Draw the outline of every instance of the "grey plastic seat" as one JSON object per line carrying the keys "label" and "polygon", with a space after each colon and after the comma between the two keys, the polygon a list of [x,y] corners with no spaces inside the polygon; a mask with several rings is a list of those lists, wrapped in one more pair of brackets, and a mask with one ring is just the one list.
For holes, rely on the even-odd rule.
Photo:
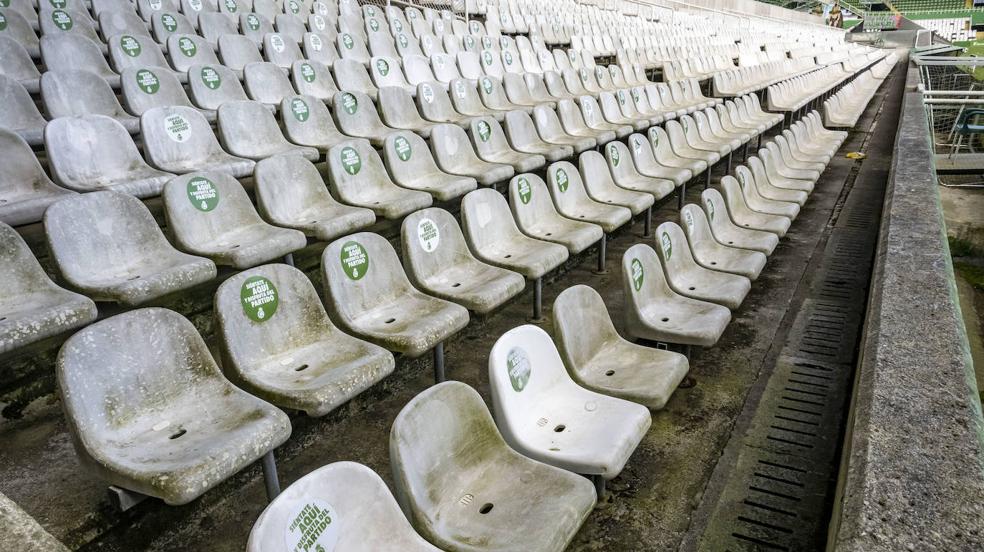
{"label": "grey plastic seat", "polygon": [[663,222],[656,230],[658,250],[668,283],[673,290],[683,295],[704,301],[716,303],[731,309],[737,309],[751,288],[750,280],[746,277],[704,268],[697,263],[692,254],[683,230],[675,222]]}
{"label": "grey plastic seat", "polygon": [[96,74],[81,70],[46,71],[41,77],[41,93],[46,112],[53,119],[84,115],[103,115],[114,119],[121,124],[132,134],[139,132],[139,119],[130,115],[124,110],[110,86]]}
{"label": "grey plastic seat", "polygon": [[453,80],[459,78],[463,78],[458,69],[456,61],[454,56],[444,53],[435,53],[430,56],[431,65],[438,82],[443,83],[445,87]]}
{"label": "grey plastic seat", "polygon": [[333,67],[334,63],[341,59],[335,47],[335,39],[331,36],[316,28],[312,28],[313,32],[305,33],[302,39],[302,49],[305,58],[309,61],[315,61],[329,67]]}
{"label": "grey plastic seat", "polygon": [[558,101],[557,114],[564,132],[570,135],[581,138],[590,138],[596,141],[597,146],[603,145],[616,139],[616,133],[612,130],[604,130],[592,128],[587,125],[579,107],[574,100],[568,99]]}
{"label": "grey plastic seat", "polygon": [[255,164],[253,160],[232,156],[223,150],[204,116],[193,108],[177,106],[154,108],[141,115],[141,132],[144,142],[146,160],[153,166],[172,173],[179,174],[202,171],[218,171],[227,172],[237,178],[251,175]]}
{"label": "grey plastic seat", "polygon": [[[677,153],[666,131],[660,127],[654,126],[649,129],[647,136],[652,147],[653,155],[658,164],[673,169],[685,169],[690,171],[693,177],[707,170],[709,166],[706,160],[695,157],[684,156]],[[683,146],[687,146],[684,141]]]}
{"label": "grey plastic seat", "polygon": [[546,163],[546,159],[543,155],[523,153],[515,150],[509,145],[504,132],[498,122],[492,116],[473,119],[470,125],[469,133],[476,152],[480,158],[488,162],[511,165],[518,172],[529,172],[542,168]]}
{"label": "grey plastic seat", "polygon": [[770,255],[778,244],[779,240],[778,236],[771,232],[745,227],[732,220],[723,196],[716,189],[708,189],[703,191],[701,195],[703,208],[709,223],[714,238],[723,245],[762,252],[766,255]]}
{"label": "grey plastic seat", "polygon": [[263,221],[258,215],[241,184],[226,173],[199,172],[180,176],[170,181],[162,194],[170,232],[179,248],[189,253],[209,258],[218,265],[230,266],[240,270],[282,258],[306,246],[306,239],[303,233],[297,230],[275,227]]}
{"label": "grey plastic seat", "polygon": [[303,59],[303,55],[297,43],[290,38],[279,33],[268,33],[264,36],[263,43],[263,51],[267,62],[272,63],[281,68],[290,68],[294,62]]}
{"label": "grey plastic seat", "polygon": [[413,211],[430,206],[433,200],[429,193],[398,187],[388,175],[378,154],[366,140],[356,139],[333,146],[327,155],[330,187],[334,195],[347,204],[371,209],[378,216],[389,219],[398,219]]}
{"label": "grey plastic seat", "polygon": [[83,116],[58,118],[51,122],[45,132],[45,145],[53,178],[60,186],[81,192],[88,192],[96,190],[112,190],[130,194],[142,198],[157,196],[174,174],[154,169],[145,163],[128,131],[114,119],[100,115]]}
{"label": "grey plastic seat", "polygon": [[[264,36],[269,33],[274,32],[273,21],[274,14],[264,13],[258,10],[252,13],[241,13],[239,17],[240,25],[240,33],[256,46],[262,45],[262,41]],[[219,42],[221,47],[222,37],[220,37]],[[233,35],[223,35],[226,36],[235,36]],[[254,1],[254,9],[256,4]]]}
{"label": "grey plastic seat", "polygon": [[37,93],[39,89],[39,80],[41,75],[28,52],[16,40],[0,34],[0,75],[17,80],[30,93]]}
{"label": "grey plastic seat", "polygon": [[[218,37],[229,34],[238,34],[238,18],[230,17],[227,13],[211,12],[204,12],[199,14],[198,19],[198,25],[201,36],[211,45],[217,45]],[[224,0],[219,1],[220,6],[225,6]],[[235,5],[234,0],[230,4]]]}
{"label": "grey plastic seat", "polygon": [[[176,71],[188,73],[194,66],[208,66],[213,67],[221,65],[212,45],[197,35],[174,34],[168,37],[167,44],[168,57],[171,65]],[[188,77],[191,83],[192,77]]]}
{"label": "grey plastic seat", "polygon": [[321,155],[316,148],[300,146],[290,143],[284,137],[273,114],[260,103],[246,100],[225,102],[218,109],[218,135],[225,150],[236,156],[257,160],[277,155],[289,154],[302,156],[315,162]]}
{"label": "grey plastic seat", "polygon": [[705,213],[698,205],[688,204],[681,209],[680,220],[690,246],[694,259],[705,268],[740,275],[755,281],[768,260],[763,252],[742,249],[732,245],[725,245],[718,242],[714,236]]}
{"label": "grey plastic seat", "polygon": [[31,145],[38,145],[42,143],[44,130],[47,122],[38,110],[26,89],[16,79],[0,75],[0,103],[3,107],[0,111],[0,127],[15,132]]}
{"label": "grey plastic seat", "polygon": [[229,102],[249,100],[235,72],[222,65],[196,65],[189,67],[188,72],[190,99],[195,106],[202,110],[217,111],[222,104]]}
{"label": "grey plastic seat", "polygon": [[444,172],[438,167],[429,150],[427,142],[419,136],[411,132],[395,132],[388,135],[382,148],[384,162],[395,183],[404,188],[430,193],[437,201],[447,201],[463,195],[477,188],[477,182],[473,177],[454,175]]}
{"label": "grey plastic seat", "polygon": [[470,118],[487,116],[491,116],[500,122],[504,121],[506,111],[488,108],[482,101],[478,93],[474,83],[466,79],[454,79],[449,84],[449,89],[451,102],[455,111]]}
{"label": "grey plastic seat", "polygon": [[[800,207],[805,204],[809,196],[805,188],[812,186],[808,181],[788,179],[780,175],[768,171],[760,158],[752,156],[746,160],[745,165],[739,166],[734,171],[740,183],[746,180],[754,179],[759,195],[766,199],[780,202],[793,203]],[[767,157],[769,153],[763,149],[760,153],[764,159],[769,159],[771,166],[771,159]],[[789,186],[802,186],[805,190],[795,189]]]}
{"label": "grey plastic seat", "polygon": [[381,147],[387,135],[395,131],[396,129],[386,126],[380,118],[370,97],[360,92],[346,91],[337,92],[333,103],[335,110],[335,117],[340,131],[348,136],[366,139],[376,147]]}
{"label": "grey plastic seat", "polygon": [[335,95],[339,90],[331,75],[328,67],[316,61],[304,60],[294,62],[291,71],[293,85],[299,94],[316,98],[325,103],[331,104]]}
{"label": "grey plastic seat", "polygon": [[[124,105],[131,114],[139,116],[151,109],[158,107],[175,106],[194,107],[181,84],[172,72],[155,67],[131,67],[121,72],[121,86]],[[214,120],[214,112],[210,112],[203,115],[208,119]]]}
{"label": "grey plastic seat", "polygon": [[317,469],[294,482],[270,503],[253,525],[247,546],[247,552],[265,552],[284,548],[285,536],[288,540],[287,549],[304,540],[304,526],[294,524],[299,512],[306,512],[321,519],[342,520],[330,525],[333,529],[320,534],[319,541],[332,543],[336,550],[399,550],[407,552],[440,552],[417,534],[409,523],[384,481],[368,467],[354,462],[336,462]]}
{"label": "grey plastic seat", "polygon": [[15,226],[34,223],[40,221],[47,207],[57,201],[73,193],[53,184],[46,174],[29,146],[19,135],[4,129],[0,129],[0,167],[4,167],[0,174],[0,222]]}
{"label": "grey plastic seat", "polygon": [[305,13],[298,12],[294,12],[287,6],[300,6],[300,3],[295,0],[289,0],[284,3],[285,11],[291,10],[291,13],[280,14],[276,15],[274,19],[275,27],[278,34],[282,35],[287,42],[298,44],[302,41],[304,33],[308,30],[305,24],[304,16],[311,12],[306,7],[302,8]]}
{"label": "grey plastic seat", "polygon": [[151,21],[152,32],[155,40],[160,44],[165,44],[172,34],[182,34],[187,35],[196,34],[195,25],[183,15],[176,12],[164,12],[162,11],[154,15]]}
{"label": "grey plastic seat", "polygon": [[314,97],[297,95],[285,98],[281,103],[281,117],[284,134],[289,141],[298,145],[316,148],[323,153],[340,143],[350,139],[339,132],[325,104]]}
{"label": "grey plastic seat", "polygon": [[370,75],[374,83],[377,88],[388,87],[398,87],[410,94],[416,96],[416,87],[408,82],[401,68],[401,64],[397,58],[393,57],[373,57],[370,66]]}
{"label": "grey plastic seat", "polygon": [[553,109],[557,106],[554,101],[547,101],[543,102],[535,100],[531,95],[523,76],[515,73],[507,73],[503,78],[502,85],[508,100],[516,105],[533,108],[542,103]]}
{"label": "grey plastic seat", "polygon": [[[122,73],[131,68],[143,68],[152,69],[156,72],[172,72],[168,63],[159,45],[149,37],[143,37],[126,34],[112,36],[108,38],[109,56],[115,70]],[[180,81],[187,76],[183,74],[173,73]]]}
{"label": "grey plastic seat", "polygon": [[97,74],[104,79],[115,89],[119,87],[119,75],[110,68],[98,46],[94,42],[83,36],[69,33],[63,33],[55,35],[43,35],[40,40],[42,59],[47,71],[57,71],[75,69],[83,69]]}
{"label": "grey plastic seat", "polygon": [[598,143],[596,139],[590,136],[579,136],[571,134],[565,131],[555,110],[543,105],[534,108],[533,119],[535,129],[540,137],[548,143],[572,147],[574,154],[579,154],[584,151],[595,148]]}
{"label": "grey plastic seat", "polygon": [[342,59],[334,63],[333,68],[337,82],[342,84],[342,88],[347,91],[362,93],[368,96],[375,101],[377,98],[377,88],[373,82],[365,66],[357,61],[349,59]]}
{"label": "grey plastic seat", "polygon": [[[581,476],[532,460],[510,448],[503,439],[480,395],[467,385],[459,382],[448,382],[428,388],[410,401],[396,418],[390,436],[390,455],[397,497],[418,532],[443,550],[535,550],[545,552],[561,552],[572,541],[578,529],[594,507],[596,495],[591,483]],[[465,463],[456,451],[476,451]],[[464,506],[460,500],[463,494],[471,499]],[[514,474],[524,474],[521,481]],[[529,504],[538,504],[532,511]]]}
{"label": "grey plastic seat", "polygon": [[[174,311],[158,308],[146,308],[123,313],[89,326],[66,341],[59,356],[56,371],[68,429],[82,464],[108,483],[127,490],[159,498],[174,506],[188,503],[272,451],[289,437],[291,430],[289,417],[277,408],[241,390],[223,377],[201,336],[190,321]],[[109,402],[118,408],[104,408]]]}
{"label": "grey plastic seat", "polygon": [[402,60],[405,75],[408,83],[414,87],[425,82],[435,83],[439,82],[431,67],[430,60],[423,55],[410,53],[403,53]]}
{"label": "grey plastic seat", "polygon": [[794,221],[800,210],[798,203],[769,199],[763,195],[763,191],[768,189],[768,183],[764,181],[760,183],[745,166],[740,166],[735,169],[736,178],[747,205],[752,209],[766,214],[782,216]]}
{"label": "grey plastic seat", "polygon": [[437,123],[451,123],[466,127],[470,124],[472,117],[458,112],[452,103],[451,98],[446,90],[432,83],[422,83],[418,85],[417,103],[419,111],[423,118],[429,121]]}
{"label": "grey plastic seat", "polygon": [[370,63],[371,57],[364,39],[359,33],[351,33],[348,29],[340,30],[337,39],[337,48],[342,59],[355,61],[367,67]]}
{"label": "grey plastic seat", "polygon": [[429,208],[412,213],[404,219],[401,233],[403,256],[409,278],[415,287],[429,294],[457,303],[474,312],[483,314],[488,313],[522,292],[525,286],[525,279],[520,274],[479,261],[470,252],[461,230],[453,216],[443,209]]}
{"label": "grey plastic seat", "polygon": [[217,275],[213,261],[179,252],[168,243],[150,211],[136,197],[112,191],[99,191],[66,198],[50,206],[44,216],[45,236],[53,259],[61,275],[71,287],[98,301],[111,301],[133,306],[209,281]]}
{"label": "grey plastic seat", "polygon": [[223,65],[237,72],[242,72],[249,64],[263,62],[257,44],[252,41],[247,37],[238,35],[224,35],[218,38],[218,46],[217,50]]}
{"label": "grey plastic seat", "polygon": [[[496,422],[505,440],[519,452],[539,461],[574,472],[592,476],[599,490],[599,498],[603,498],[604,482],[619,475],[651,425],[651,415],[646,407],[629,401],[595,392],[580,386],[570,377],[551,337],[540,327],[525,325],[507,331],[497,341],[489,354],[489,377]],[[534,420],[545,420],[546,423],[530,423]]]}
{"label": "grey plastic seat", "polygon": [[435,160],[440,168],[449,173],[475,178],[481,185],[490,186],[510,178],[515,174],[515,170],[511,165],[488,162],[478,157],[465,131],[457,125],[444,124],[434,127],[430,138],[431,149]]}
{"label": "grey plastic seat", "polygon": [[[0,273],[6,285],[6,291],[0,299],[0,311],[4,315],[0,320],[0,355],[4,355],[28,345],[88,324],[97,318],[97,309],[93,301],[81,295],[63,289],[52,282],[21,236],[7,224],[0,223]],[[8,133],[0,130],[0,138]]]}
{"label": "grey plastic seat", "polygon": [[542,155],[549,161],[552,162],[571,157],[574,153],[574,148],[568,145],[552,144],[543,140],[538,133],[529,114],[523,111],[516,110],[507,113],[505,120],[505,133],[512,147],[521,152]]}
{"label": "grey plastic seat", "polygon": [[135,2],[138,13],[144,21],[149,23],[153,17],[163,12],[178,12],[179,8],[179,3],[175,0],[138,0]]}
{"label": "grey plastic seat", "polygon": [[44,10],[39,15],[39,26],[41,35],[73,34],[81,36],[93,41],[105,52],[105,44],[103,44],[93,21],[87,10],[77,10],[69,9],[58,9]]}
{"label": "grey plastic seat", "polygon": [[630,338],[708,347],[717,343],[732,318],[729,309],[720,305],[683,296],[672,289],[667,282],[660,259],[652,247],[646,244],[636,244],[625,252],[622,259],[622,277],[625,306],[623,310],[625,331]]}
{"label": "grey plastic seat", "polygon": [[[8,37],[18,42],[28,53],[33,58],[38,58],[40,54],[39,39],[28,19],[15,9],[9,9],[9,6],[3,6],[7,9],[0,13],[0,36]],[[37,24],[37,16],[35,13],[32,18]],[[34,9],[29,8],[32,14]]]}
{"label": "grey plastic seat", "polygon": [[617,205],[629,208],[634,216],[646,212],[647,227],[655,200],[652,194],[629,190],[616,185],[603,155],[595,151],[587,151],[580,155],[578,165],[582,180],[589,196],[596,201],[611,205]]}
{"label": "grey plastic seat", "polygon": [[[637,131],[642,131],[647,129],[650,125],[648,118],[641,117],[631,106],[626,100],[625,90],[620,90],[618,94],[606,91],[599,93],[599,105],[604,119],[615,124],[626,125],[632,126]],[[632,115],[628,115],[624,112],[631,109]]]}
{"label": "grey plastic seat", "polygon": [[478,80],[478,92],[483,104],[490,109],[503,111],[522,110],[530,114],[532,113],[532,106],[515,104],[508,99],[502,86],[502,81],[494,77],[484,76]]}
{"label": "grey plastic seat", "polygon": [[785,235],[791,224],[791,220],[784,216],[765,213],[755,210],[747,203],[739,182],[733,177],[729,175],[721,178],[721,193],[724,197],[728,212],[735,224],[741,227],[770,232],[780,237]]}
{"label": "grey plastic seat", "polygon": [[619,141],[613,141],[605,146],[605,158],[614,182],[619,186],[627,189],[652,194],[658,200],[670,195],[676,189],[674,181],[644,175],[639,172],[626,145]]}
{"label": "grey plastic seat", "polygon": [[566,289],[559,294],[553,305],[555,342],[568,372],[574,381],[587,389],[641,404],[653,410],[661,410],[689,371],[689,361],[682,354],[635,344],[622,338],[616,331],[603,298],[590,286],[576,285]]}
{"label": "grey plastic seat", "polygon": [[684,186],[695,174],[688,168],[669,166],[658,161],[649,140],[644,135],[636,133],[630,136],[627,142],[631,146],[628,150],[636,171],[642,175],[672,182],[675,187]]}
{"label": "grey plastic seat", "polygon": [[378,89],[378,102],[380,118],[388,127],[412,131],[425,138],[429,138],[431,130],[437,123],[430,122],[423,119],[418,112],[412,96],[404,88],[387,86]]}
{"label": "grey plastic seat", "polygon": [[533,238],[563,245],[573,255],[581,252],[604,238],[604,231],[600,226],[586,221],[567,218],[558,212],[553,203],[546,185],[539,176],[532,174],[521,174],[513,177],[509,185],[509,202],[516,224],[523,233]]}
{"label": "grey plastic seat", "polygon": [[243,70],[244,76],[244,87],[248,95],[252,99],[271,106],[278,106],[284,98],[297,94],[287,77],[285,71],[271,62],[255,62],[247,64]]}
{"label": "grey plastic seat", "polygon": [[327,246],[323,254],[321,266],[327,306],[334,321],[345,330],[387,349],[411,357],[417,357],[432,349],[441,350],[442,343],[467,325],[469,318],[468,312],[463,306],[421,293],[411,285],[391,244],[379,234],[364,232],[338,239]]}
{"label": "grey plastic seat", "polygon": [[569,162],[562,161],[552,164],[547,170],[547,184],[554,204],[559,213],[567,218],[589,222],[601,226],[605,233],[610,233],[632,220],[632,212],[626,207],[608,204],[596,201],[588,195],[580,174],[575,166]]}

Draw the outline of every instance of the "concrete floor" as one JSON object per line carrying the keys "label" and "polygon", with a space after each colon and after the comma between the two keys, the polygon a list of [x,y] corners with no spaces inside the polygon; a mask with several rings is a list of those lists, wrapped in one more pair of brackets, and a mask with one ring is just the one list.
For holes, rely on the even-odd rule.
{"label": "concrete floor", "polygon": [[[692,352],[691,374],[697,385],[676,392],[664,410],[654,413],[652,427],[622,474],[610,483],[611,499],[590,516],[569,550],[603,550],[632,551],[677,549],[754,382],[766,366],[771,347],[783,330],[783,321],[797,306],[793,297],[818,242],[834,213],[849,175],[857,162],[840,157],[832,161],[805,207],[773,255],[717,346]],[[31,404],[21,419],[0,421],[0,490],[34,516],[46,529],[73,549],[121,551],[170,550],[223,552],[243,550],[251,526],[266,503],[259,466],[246,470],[191,504],[172,508],[152,499],[122,515],[114,511],[107,500],[104,485],[81,468],[74,453],[56,397],[50,395]],[[322,465],[341,460],[361,461],[392,483],[388,462],[388,434],[392,421],[409,399],[432,383],[430,358],[399,362],[394,376],[322,419],[293,417],[293,437],[277,452],[282,484],[286,485]],[[476,319],[446,347],[448,377],[474,386],[490,404],[487,356],[498,335],[527,321],[532,296],[530,289],[522,297],[485,319]],[[642,224],[638,222],[609,241],[608,274],[596,275],[593,249],[569,263],[566,271],[544,285],[545,314],[559,292],[574,284],[589,284],[602,295],[621,330],[622,289],[618,263],[627,247],[646,240],[640,236]],[[678,220],[674,198],[655,213],[653,227],[664,220]],[[865,133],[853,133],[841,153],[859,150]],[[690,190],[686,198],[692,202],[698,199],[700,188]],[[553,331],[549,319],[543,329]]]}

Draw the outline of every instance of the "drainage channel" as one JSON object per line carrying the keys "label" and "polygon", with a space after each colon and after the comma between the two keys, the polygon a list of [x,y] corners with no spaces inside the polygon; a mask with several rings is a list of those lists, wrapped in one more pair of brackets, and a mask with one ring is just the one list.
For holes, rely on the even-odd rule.
{"label": "drainage channel", "polygon": [[758,401],[742,434],[733,434],[731,447],[737,450],[730,465],[698,542],[682,548],[704,551],[815,551],[824,549],[860,338],[894,136],[901,88],[894,80],[882,106],[875,124],[882,127],[870,135],[869,160],[845,185],[841,207],[829,224],[827,238],[819,243],[797,295],[800,301],[775,360]]}

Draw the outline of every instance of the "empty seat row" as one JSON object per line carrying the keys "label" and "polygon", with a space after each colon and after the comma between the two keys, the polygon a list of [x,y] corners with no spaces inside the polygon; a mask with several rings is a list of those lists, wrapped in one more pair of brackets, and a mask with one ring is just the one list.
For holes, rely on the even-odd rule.
{"label": "empty seat row", "polygon": [[848,83],[839,91],[823,102],[823,119],[826,126],[833,127],[854,127],[877,90],[885,80],[897,62],[897,56],[893,53],[870,69],[862,73],[855,79]]}

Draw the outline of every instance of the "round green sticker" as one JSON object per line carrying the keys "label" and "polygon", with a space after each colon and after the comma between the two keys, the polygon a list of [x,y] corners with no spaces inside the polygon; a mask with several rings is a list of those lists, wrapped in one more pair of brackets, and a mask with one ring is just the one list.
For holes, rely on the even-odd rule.
{"label": "round green sticker", "polygon": [[221,78],[217,71],[213,67],[205,66],[200,70],[200,76],[201,80],[206,87],[212,90],[218,89],[221,85]]}
{"label": "round green sticker", "polygon": [[352,49],[354,45],[354,41],[352,37],[348,34],[347,33],[342,36],[342,42],[346,49]]}
{"label": "round green sticker", "polygon": [[310,115],[309,107],[303,99],[299,98],[295,98],[291,100],[291,112],[296,120],[300,122],[304,122],[307,121]]}
{"label": "round green sticker", "polygon": [[625,104],[625,99],[624,90],[619,90],[617,95],[619,103],[624,106]]}
{"label": "round green sticker", "polygon": [[638,258],[633,258],[630,264],[631,276],[634,290],[638,292],[641,288],[644,280],[644,269],[642,264]]}
{"label": "round green sticker", "polygon": [[715,212],[715,210],[713,202],[709,199],[708,198],[705,202],[705,203],[707,207],[709,219],[712,221],[714,220]]}
{"label": "round green sticker", "polygon": [[401,21],[399,20],[394,20],[393,25],[394,29],[398,32],[402,32],[403,30],[403,26]]}
{"label": "round green sticker", "polygon": [[140,69],[136,74],[135,79],[140,90],[147,94],[154,94],[158,92],[160,87],[160,83],[159,80],[153,72],[145,69]]}
{"label": "round green sticker", "polygon": [[203,177],[196,177],[189,180],[187,187],[188,198],[193,206],[200,211],[207,212],[214,210],[219,201],[219,196],[218,191],[213,182]]}
{"label": "round green sticker", "polygon": [[693,214],[689,210],[684,212],[684,217],[685,223],[690,231],[693,232],[694,226]]}
{"label": "round green sticker", "polygon": [[185,37],[181,37],[178,41],[178,46],[183,55],[190,58],[195,56],[197,52],[197,47],[195,43],[191,38]]}
{"label": "round green sticker", "polygon": [[488,49],[491,48],[492,44],[491,39],[487,36],[482,38],[482,45],[484,49]]}
{"label": "round green sticker", "polygon": [[358,109],[358,100],[353,94],[349,93],[344,93],[342,97],[342,106],[345,112],[351,115],[354,115]]}
{"label": "round green sticker", "polygon": [[620,155],[619,151],[616,146],[613,144],[609,146],[609,156],[611,160],[613,166],[617,167],[620,162]]}
{"label": "round green sticker", "polygon": [[585,69],[581,69],[580,74],[582,82],[587,80],[587,72]]}
{"label": "round green sticker", "polygon": [[316,78],[316,74],[314,68],[310,64],[306,63],[302,63],[300,67],[301,77],[302,75],[303,80],[309,83],[313,83]]}
{"label": "round green sticker", "polygon": [[295,0],[291,0],[289,4],[289,8],[293,14],[297,15],[300,11],[300,6]]}
{"label": "round green sticker", "polygon": [[489,140],[491,133],[491,128],[489,124],[484,120],[480,120],[478,123],[477,128],[480,138],[483,142],[487,142]]}
{"label": "round green sticker", "polygon": [[490,52],[486,50],[483,54],[483,60],[487,66],[491,65],[492,63],[492,56]]}
{"label": "round green sticker", "polygon": [[227,12],[232,13],[236,13],[238,10],[238,6],[235,0],[224,0],[224,4]]}
{"label": "round green sticker", "polygon": [[246,20],[246,22],[249,29],[253,31],[257,31],[260,27],[260,22],[257,16],[253,14],[248,14]]}
{"label": "round green sticker", "polygon": [[[314,24],[316,28],[320,31],[325,29],[326,23],[322,15],[315,15],[313,21],[314,19]],[[317,50],[320,51],[320,39],[317,39],[318,45]],[[312,42],[318,37],[314,36],[312,38]]]}
{"label": "round green sticker", "polygon": [[635,102],[639,102],[640,100],[640,95],[637,89],[632,89],[631,92],[632,97]]}
{"label": "round green sticker", "polygon": [[519,392],[523,391],[527,385],[531,375],[531,365],[527,354],[524,349],[518,347],[514,347],[507,353],[507,373],[514,391]]}
{"label": "round green sticker", "polygon": [[470,25],[471,31],[473,33],[478,33],[480,30],[479,25],[477,21],[472,21]]}
{"label": "round green sticker", "polygon": [[557,186],[561,193],[566,192],[569,186],[569,177],[564,169],[558,169],[555,174]]}
{"label": "round green sticker", "polygon": [[746,177],[744,173],[740,171],[737,172],[738,178],[738,180],[741,188],[744,188],[746,185]]}
{"label": "round green sticker", "polygon": [[482,85],[483,89],[486,93],[487,94],[491,94],[492,92],[492,87],[493,89],[491,78],[490,80],[487,76],[486,78],[482,79]]}
{"label": "round green sticker", "polygon": [[421,87],[421,92],[425,101],[428,103],[432,102],[434,98],[434,93],[431,87],[427,84],[423,84]]}
{"label": "round green sticker", "polygon": [[401,47],[402,48],[406,49],[408,47],[409,43],[408,38],[402,33],[401,32],[398,36],[398,41]]}
{"label": "round green sticker", "polygon": [[140,42],[132,36],[128,35],[123,35],[120,39],[120,46],[126,55],[133,57],[139,56],[142,50]]}
{"label": "round green sticker", "polygon": [[277,290],[273,283],[265,277],[259,276],[253,276],[245,280],[241,288],[241,301],[244,313],[247,317],[255,322],[264,322],[272,317],[276,312],[279,302]]}
{"label": "round green sticker", "polygon": [[667,260],[671,259],[672,253],[672,243],[669,236],[667,232],[664,231],[661,236],[661,247]]}
{"label": "round green sticker", "polygon": [[371,17],[375,17],[376,13],[375,14],[375,9],[371,6],[366,6],[366,13]]}
{"label": "round green sticker", "polygon": [[5,8],[10,6],[10,0],[0,0],[0,7],[4,7]]}
{"label": "round green sticker", "polygon": [[527,204],[530,202],[532,194],[532,189],[529,182],[527,178],[523,177],[517,179],[517,190],[520,199],[523,204]]}
{"label": "round green sticker", "polygon": [[340,255],[341,266],[346,275],[352,280],[359,280],[365,275],[369,267],[369,255],[360,243],[353,241],[349,241],[343,244]]}
{"label": "round green sticker", "polygon": [[412,154],[412,148],[408,140],[404,136],[400,135],[394,139],[394,149],[401,161],[405,161],[409,160]]}
{"label": "round green sticker", "polygon": [[67,0],[49,0],[49,4],[53,7],[55,8],[62,9],[66,7],[67,5]]}
{"label": "round green sticker", "polygon": [[384,59],[377,59],[376,65],[377,69],[382,76],[387,76],[390,70],[389,63]]}
{"label": "round green sticker", "polygon": [[361,159],[357,151],[351,147],[344,147],[340,153],[340,160],[344,169],[349,175],[357,175],[361,169]]}
{"label": "round green sticker", "polygon": [[654,131],[650,133],[651,142],[654,149],[655,150],[659,143],[659,137],[658,133]]}
{"label": "round green sticker", "polygon": [[507,65],[511,65],[513,62],[513,58],[511,53],[507,51],[506,51],[503,56],[505,61]]}
{"label": "round green sticker", "polygon": [[465,37],[466,46],[471,47],[473,47],[475,43],[473,37],[469,35]]}
{"label": "round green sticker", "polygon": [[188,3],[192,10],[198,12],[196,11],[201,11],[203,6],[202,4],[202,0],[189,0]]}
{"label": "round green sticker", "polygon": [[178,24],[176,18],[170,14],[163,14],[160,20],[164,27],[167,32],[174,32],[177,28]]}
{"label": "round green sticker", "polygon": [[642,141],[638,139],[633,139],[632,143],[633,147],[633,149],[637,154],[642,152]]}
{"label": "round green sticker", "polygon": [[375,32],[379,30],[379,25],[378,21],[374,18],[369,20],[369,25],[370,27],[373,32]]}
{"label": "round green sticker", "polygon": [[70,15],[64,11],[59,9],[53,11],[51,14],[51,19],[60,30],[67,31],[73,27],[73,21]]}
{"label": "round green sticker", "polygon": [[7,20],[3,13],[0,13],[0,31],[6,30],[7,26]]}

